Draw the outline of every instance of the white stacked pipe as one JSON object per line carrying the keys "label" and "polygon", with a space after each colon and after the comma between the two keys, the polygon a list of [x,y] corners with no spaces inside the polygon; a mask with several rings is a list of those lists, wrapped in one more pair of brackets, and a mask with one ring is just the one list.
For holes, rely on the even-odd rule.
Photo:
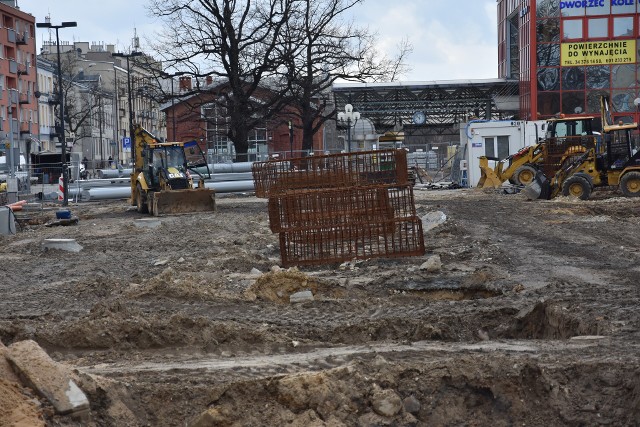
{"label": "white stacked pipe", "polygon": [[[85,189],[82,192],[82,201],[109,199],[129,198],[131,194],[130,186],[125,187],[101,187]],[[241,192],[254,191],[254,184],[253,179],[249,181],[237,181],[215,182],[206,182],[205,187],[209,189],[214,189],[216,193]]]}
{"label": "white stacked pipe", "polygon": [[133,171],[130,167],[125,169],[99,169],[97,172],[98,178],[102,179],[109,178],[120,178],[129,177]]}

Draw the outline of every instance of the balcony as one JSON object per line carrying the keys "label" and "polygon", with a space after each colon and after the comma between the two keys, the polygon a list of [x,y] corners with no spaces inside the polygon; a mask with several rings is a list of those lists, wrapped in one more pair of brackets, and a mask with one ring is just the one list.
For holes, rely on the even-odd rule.
{"label": "balcony", "polygon": [[19,45],[27,45],[29,41],[29,34],[26,32],[25,32],[21,34],[16,34],[16,44]]}
{"label": "balcony", "polygon": [[29,104],[31,101],[31,94],[29,93],[20,93],[19,96],[19,104]]}
{"label": "balcony", "polygon": [[20,134],[27,134],[31,133],[31,123],[29,122],[21,122],[20,125]]}
{"label": "balcony", "polygon": [[29,75],[30,67],[31,66],[27,63],[28,64],[18,64],[17,69],[17,74],[20,75]]}

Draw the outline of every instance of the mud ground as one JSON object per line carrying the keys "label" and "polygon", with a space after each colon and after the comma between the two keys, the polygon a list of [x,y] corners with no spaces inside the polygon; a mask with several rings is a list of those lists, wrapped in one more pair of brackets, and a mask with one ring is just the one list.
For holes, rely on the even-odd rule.
{"label": "mud ground", "polygon": [[[7,379],[1,379],[3,404],[28,401],[47,426],[277,426],[385,426],[640,425],[640,200],[622,198],[618,193],[598,192],[593,200],[526,201],[523,196],[465,190],[415,191],[418,215],[446,216],[446,222],[425,231],[426,256],[389,260],[374,260],[278,272],[279,239],[269,231],[266,201],[250,196],[218,196],[216,213],[161,217],[158,228],[139,227],[135,221],[143,217],[121,201],[93,202],[70,206],[79,223],[75,226],[46,227],[42,224],[54,217],[52,210],[29,213],[17,235],[0,237],[0,340],[6,345],[29,338],[38,342],[54,360],[69,366],[91,402],[90,418],[80,419],[55,414],[46,402]],[[73,238],[83,247],[79,253],[42,249],[45,238]],[[310,289],[315,300],[291,305],[290,293]],[[432,273],[419,268],[427,259],[438,254],[443,268]]]}

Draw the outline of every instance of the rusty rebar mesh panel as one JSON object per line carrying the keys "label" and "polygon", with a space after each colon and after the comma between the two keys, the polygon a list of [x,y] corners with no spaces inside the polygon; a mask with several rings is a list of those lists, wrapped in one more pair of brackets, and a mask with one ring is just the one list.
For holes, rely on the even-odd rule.
{"label": "rusty rebar mesh panel", "polygon": [[391,184],[404,185],[409,183],[408,178],[407,155],[405,150],[391,149],[387,150],[365,151],[315,156],[285,160],[274,160],[263,162],[255,162],[252,167],[256,196],[263,198],[293,190],[362,186],[377,184]]}
{"label": "rusty rebar mesh panel", "polygon": [[412,217],[416,215],[413,191],[412,186],[407,184],[402,186],[382,185],[362,187],[291,191],[270,197],[268,205],[269,219],[271,231],[276,232],[284,231],[289,228],[336,226],[348,224],[370,223],[400,218]]}
{"label": "rusty rebar mesh panel", "polygon": [[284,267],[336,263],[358,259],[400,257],[425,255],[424,238],[421,219],[417,217],[399,218],[377,223],[361,224],[348,224],[335,227],[313,227],[287,230],[279,233],[280,239],[281,260]]}
{"label": "rusty rebar mesh panel", "polygon": [[539,165],[546,177],[551,178],[561,169],[562,165],[587,151],[588,150],[595,147],[595,137],[591,136],[576,136],[572,137],[565,137],[551,138],[546,141],[546,153],[544,158]]}

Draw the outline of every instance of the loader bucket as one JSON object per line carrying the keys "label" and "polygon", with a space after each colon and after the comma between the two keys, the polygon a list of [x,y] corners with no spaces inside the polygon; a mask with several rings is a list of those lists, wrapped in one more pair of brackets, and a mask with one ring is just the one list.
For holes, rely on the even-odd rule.
{"label": "loader bucket", "polygon": [[168,214],[215,211],[215,193],[214,189],[200,188],[194,189],[167,190],[156,192],[150,194],[149,207],[150,213],[156,216]]}
{"label": "loader bucket", "polygon": [[535,176],[533,180],[530,184],[526,185],[522,191],[528,199],[532,200],[541,199],[549,199],[551,195],[551,186],[549,181],[544,174],[540,171],[538,171]]}
{"label": "loader bucket", "polygon": [[503,182],[498,176],[493,168],[489,167],[488,158],[483,155],[480,159],[479,165],[481,170],[481,177],[477,185],[478,188],[500,188]]}

